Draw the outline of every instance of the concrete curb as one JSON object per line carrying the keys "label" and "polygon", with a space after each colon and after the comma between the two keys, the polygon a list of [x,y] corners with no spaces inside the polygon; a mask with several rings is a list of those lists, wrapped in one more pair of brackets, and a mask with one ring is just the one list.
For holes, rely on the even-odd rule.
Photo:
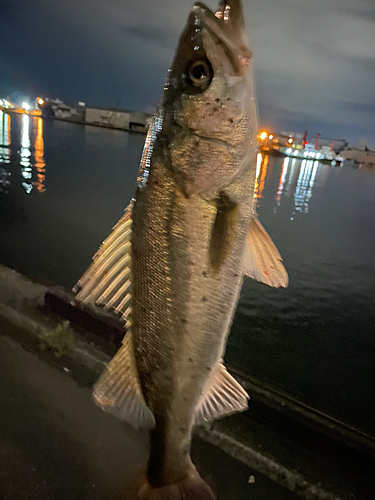
{"label": "concrete curb", "polygon": [[223,450],[229,455],[247,465],[249,468],[254,469],[264,475],[271,480],[291,491],[299,495],[306,500],[344,500],[336,494],[324,490],[320,485],[316,485],[312,483],[305,477],[296,471],[287,468],[261,453],[250,447],[245,445],[234,438],[218,430],[210,428],[208,424],[207,426],[198,426],[195,431],[198,436]]}

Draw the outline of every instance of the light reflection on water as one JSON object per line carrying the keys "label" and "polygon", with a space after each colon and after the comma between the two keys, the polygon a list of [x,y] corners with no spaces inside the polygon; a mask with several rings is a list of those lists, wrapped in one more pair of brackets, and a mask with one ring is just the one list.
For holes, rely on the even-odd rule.
{"label": "light reflection on water", "polygon": [[265,181],[267,173],[267,169],[269,161],[269,155],[263,155],[262,153],[258,153],[257,158],[256,178],[254,192],[254,196],[256,200],[262,198],[263,188],[264,190]]}
{"label": "light reflection on water", "polygon": [[[294,194],[294,207],[291,219],[296,211],[303,213],[308,213],[309,203],[313,193],[314,185],[318,179],[321,188],[323,186],[328,173],[329,167],[316,161],[285,158],[282,165],[282,169],[275,199],[276,204],[274,209],[275,213],[282,202],[283,197],[288,197]],[[20,148],[18,152],[20,169],[22,177],[21,184],[28,195],[35,187],[37,192],[41,193],[45,192],[46,165],[44,154],[43,121],[42,117],[33,117],[23,113],[21,122],[19,142]],[[0,151],[0,186],[9,185],[11,173],[2,166],[10,163],[12,154],[11,145],[11,115],[0,111],[0,136],[1,140]],[[260,152],[257,157],[256,178],[254,195],[256,206],[258,208],[263,195],[270,157]],[[5,179],[2,185],[1,178]]]}
{"label": "light reflection on water", "polygon": [[44,182],[45,178],[45,170],[44,151],[43,128],[43,119],[39,117],[33,121],[34,128],[35,142],[35,147],[34,156],[35,160],[34,165],[37,171],[36,178],[35,186],[38,192],[44,192],[45,190]]}
{"label": "light reflection on water", "polygon": [[[294,195],[294,205],[291,217],[292,221],[296,211],[306,215],[309,210],[309,203],[312,197],[314,186],[321,188],[323,187],[327,177],[329,169],[328,165],[321,164],[317,161],[309,160],[300,160],[293,158],[286,157],[283,161],[278,185],[275,197],[275,202],[274,213],[276,213],[281,204],[283,199]],[[259,153],[257,159],[256,178],[254,196],[258,208],[263,195],[270,156]]]}
{"label": "light reflection on water", "polygon": [[10,163],[10,156],[8,147],[11,143],[10,132],[10,116],[0,111],[0,192],[7,192],[8,188],[10,184],[10,172],[2,166]]}
{"label": "light reflection on water", "polygon": [[[25,193],[29,194],[35,187],[37,192],[41,193],[45,191],[45,169],[43,127],[43,118],[33,116],[26,114],[13,116],[0,110],[0,190],[7,193],[12,178],[18,178],[13,166],[18,165],[21,176],[16,182],[20,181]],[[12,120],[16,120],[21,121],[20,127],[17,127],[19,135],[13,137],[13,144],[12,141]],[[13,171],[9,170],[12,162]]]}

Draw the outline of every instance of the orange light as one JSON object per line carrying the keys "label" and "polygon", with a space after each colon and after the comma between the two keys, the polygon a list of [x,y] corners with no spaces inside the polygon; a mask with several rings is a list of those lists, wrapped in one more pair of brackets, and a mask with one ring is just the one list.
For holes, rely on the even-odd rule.
{"label": "orange light", "polygon": [[35,142],[35,150],[34,154],[35,158],[35,167],[37,171],[37,180],[35,184],[36,188],[39,192],[45,192],[44,180],[45,182],[45,170],[44,151],[43,128],[43,122],[42,118],[36,118],[36,126],[37,130]]}
{"label": "orange light", "polygon": [[265,180],[267,172],[267,168],[269,160],[269,156],[267,155],[263,156],[261,153],[258,153],[257,158],[256,179],[254,191],[254,198],[259,199],[262,197],[262,193],[264,188]]}
{"label": "orange light", "polygon": [[265,140],[267,138],[268,134],[265,132],[261,132],[259,136],[261,140]]}
{"label": "orange light", "polygon": [[272,140],[274,136],[271,134],[270,134],[268,138],[271,140]]}

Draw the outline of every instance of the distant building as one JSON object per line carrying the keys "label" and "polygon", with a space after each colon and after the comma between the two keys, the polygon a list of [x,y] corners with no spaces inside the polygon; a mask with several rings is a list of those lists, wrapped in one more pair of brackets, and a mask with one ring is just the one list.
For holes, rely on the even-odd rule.
{"label": "distant building", "polygon": [[152,120],[152,116],[147,113],[130,111],[117,109],[100,108],[86,107],[85,102],[80,102],[74,107],[69,106],[59,99],[54,99],[39,97],[36,100],[37,107],[42,111],[42,116],[46,117],[50,116],[59,119],[117,129],[128,131],[146,132]]}
{"label": "distant building", "polygon": [[275,133],[271,134],[272,139],[270,139],[271,141],[274,145],[282,146],[288,146],[288,147],[294,142],[296,142],[293,137],[289,133],[283,132],[279,133]]}
{"label": "distant building", "polygon": [[86,108],[86,123],[91,124],[111,127],[114,128],[129,130],[129,124],[130,116],[128,112],[111,110],[99,108]]}
{"label": "distant building", "polygon": [[76,114],[77,116],[77,110],[74,108],[72,108],[61,101],[55,103],[52,107],[54,111],[54,116],[58,118],[66,119],[73,118]]}
{"label": "distant building", "polygon": [[77,117],[78,121],[83,122],[85,121],[86,117],[86,104],[83,102],[78,102],[76,109],[77,111]]}
{"label": "distant building", "polygon": [[375,165],[375,151],[371,151],[366,147],[365,149],[351,148],[346,149],[340,152],[340,155],[344,158],[348,160],[352,160],[355,162],[360,164]]}
{"label": "distant building", "polygon": [[42,116],[50,116],[55,117],[61,119],[67,119],[75,121],[78,121],[78,112],[77,108],[69,106],[59,99],[41,98],[37,98],[37,103],[42,112]]}
{"label": "distant building", "polygon": [[[327,146],[331,147],[331,146],[333,142],[333,150],[337,153],[341,152],[344,148],[348,146],[348,141],[345,139],[327,139],[320,137],[318,141],[318,149],[322,147],[323,146]],[[310,141],[310,142],[314,142],[314,138],[312,137],[311,136]]]}
{"label": "distant building", "polygon": [[292,137],[295,143],[302,143],[303,138],[305,133],[286,131],[281,131],[281,133],[280,134],[286,137]]}
{"label": "distant building", "polygon": [[149,125],[150,119],[149,115],[141,112],[135,112],[115,109],[95,108],[86,108],[86,123],[96,125],[125,130],[143,132],[147,131]]}

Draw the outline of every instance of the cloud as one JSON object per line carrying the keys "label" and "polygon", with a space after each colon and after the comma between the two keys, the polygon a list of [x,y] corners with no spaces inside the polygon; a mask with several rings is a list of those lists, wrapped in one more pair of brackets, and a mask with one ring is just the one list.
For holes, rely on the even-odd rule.
{"label": "cloud", "polygon": [[[166,72],[193,1],[173,0],[144,1],[134,0],[65,0],[57,3],[46,0],[3,0],[0,5],[0,56],[8,75],[0,75],[0,93],[10,93],[10,86],[16,86],[17,90],[40,91],[72,100],[84,100],[89,103],[112,106],[120,101],[122,106],[130,108],[144,108],[156,105],[161,93]],[[296,0],[251,2],[244,0],[247,27],[254,56],[254,73],[261,120],[271,120],[276,128],[294,128],[317,127],[341,134],[345,131],[355,138],[365,130],[374,135],[373,78],[375,67],[375,31],[373,27],[375,4],[373,0]],[[213,9],[217,2],[209,0]]]}
{"label": "cloud", "polygon": [[136,24],[138,25],[127,25],[121,28],[121,31],[127,36],[142,40],[148,44],[156,44],[162,48],[166,48],[173,49],[174,47],[170,33],[174,31],[171,27],[168,31],[167,29],[148,25]]}

